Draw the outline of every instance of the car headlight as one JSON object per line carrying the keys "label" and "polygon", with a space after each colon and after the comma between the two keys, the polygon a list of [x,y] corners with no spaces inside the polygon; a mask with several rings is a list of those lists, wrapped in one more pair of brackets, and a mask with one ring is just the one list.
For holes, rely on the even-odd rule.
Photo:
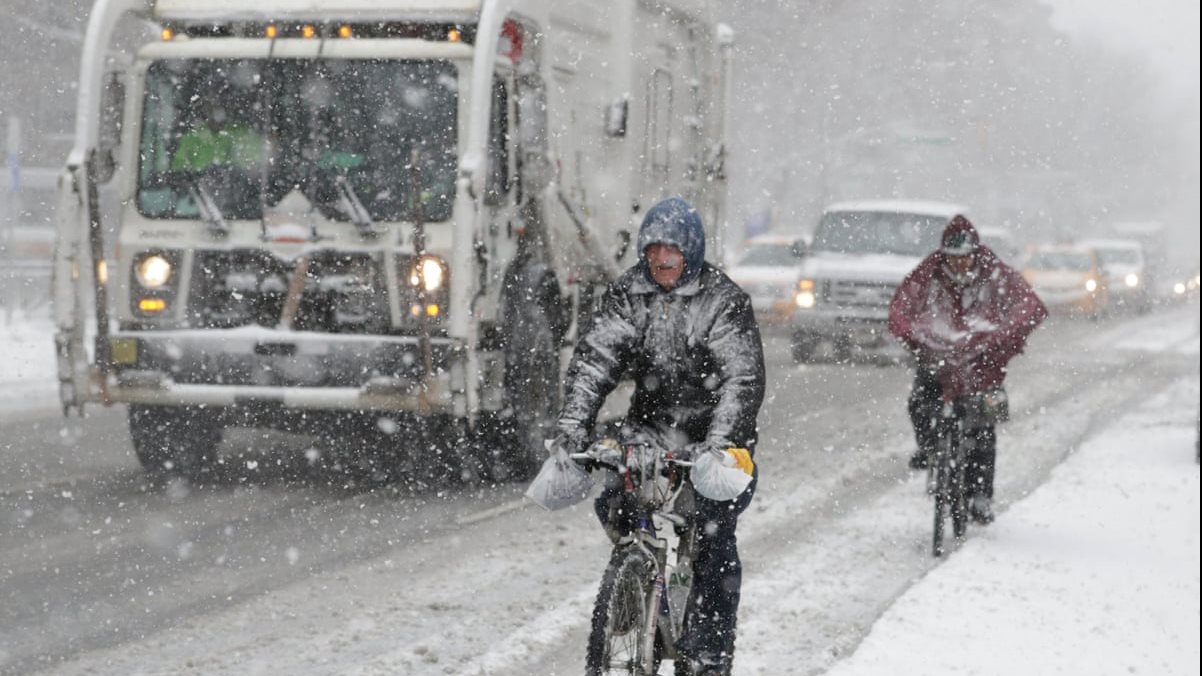
{"label": "car headlight", "polygon": [[805,309],[813,308],[816,304],[816,282],[812,279],[801,279],[798,283],[798,291],[795,296],[795,302],[798,307]]}
{"label": "car headlight", "polygon": [[162,255],[152,254],[142,258],[136,262],[134,270],[137,281],[144,287],[150,289],[158,289],[164,287],[171,278],[173,267],[170,261]]}
{"label": "car headlight", "polygon": [[433,256],[423,256],[416,261],[411,270],[409,278],[410,285],[415,287],[422,286],[426,292],[435,292],[443,286],[446,276],[446,268],[442,260]]}
{"label": "car headlight", "polygon": [[1098,287],[1097,281],[1093,279],[1088,279],[1085,283],[1085,287],[1087,291],[1092,292],[1096,291]]}
{"label": "car headlight", "polygon": [[1138,275],[1134,273],[1128,273],[1124,279],[1126,286],[1133,288],[1138,286],[1140,281]]}

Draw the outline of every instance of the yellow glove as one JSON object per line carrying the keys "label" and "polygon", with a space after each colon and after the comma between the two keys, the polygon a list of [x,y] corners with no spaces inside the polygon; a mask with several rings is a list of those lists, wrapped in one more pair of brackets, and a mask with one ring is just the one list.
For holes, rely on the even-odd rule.
{"label": "yellow glove", "polygon": [[729,458],[726,463],[727,465],[737,467],[748,475],[753,475],[755,464],[747,448],[727,448],[725,452],[733,461],[732,463]]}

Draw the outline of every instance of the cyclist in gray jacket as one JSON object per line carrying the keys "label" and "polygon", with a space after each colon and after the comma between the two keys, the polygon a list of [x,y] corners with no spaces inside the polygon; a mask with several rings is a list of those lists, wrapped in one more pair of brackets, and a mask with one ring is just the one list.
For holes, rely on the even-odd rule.
{"label": "cyclist in gray jacket", "polygon": [[[626,426],[683,442],[676,455],[742,453],[753,478],[759,475],[750,459],[756,444],[756,419],[764,394],[765,372],[761,339],[748,296],[722,272],[704,261],[705,237],[699,213],[683,199],[671,197],[649,210],[638,233],[639,261],[608,288],[587,332],[583,330],[568,372],[556,444],[570,454],[586,447],[603,401],[625,374],[633,378],[635,388],[625,422]],[[695,580],[686,611],[685,630],[677,648],[701,667],[700,674],[721,676],[730,673],[742,572],[734,535],[738,517],[750,501],[757,482],[753,482],[737,499],[720,503],[698,495],[698,549],[694,569]],[[629,529],[611,512],[612,496],[603,494],[597,504],[599,518],[611,529],[623,532]]]}

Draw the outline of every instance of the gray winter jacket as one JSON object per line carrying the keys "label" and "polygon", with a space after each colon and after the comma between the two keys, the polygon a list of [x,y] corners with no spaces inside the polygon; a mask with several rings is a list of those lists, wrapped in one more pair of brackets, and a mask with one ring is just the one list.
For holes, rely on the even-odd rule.
{"label": "gray winter jacket", "polygon": [[[609,286],[586,334],[580,339],[570,365],[560,426],[565,430],[577,425],[591,431],[602,403],[625,373],[633,378],[635,386],[627,421],[656,429],[673,428],[685,433],[690,442],[707,442],[719,447],[753,447],[756,440],[756,418],[763,398],[765,379],[762,343],[748,296],[722,272],[707,263],[688,265],[679,285],[666,292],[651,279],[646,262],[642,260]],[[651,243],[662,242],[681,247],[687,261],[703,261],[705,237],[695,211],[684,217],[678,212],[651,210],[638,238],[641,252]]]}

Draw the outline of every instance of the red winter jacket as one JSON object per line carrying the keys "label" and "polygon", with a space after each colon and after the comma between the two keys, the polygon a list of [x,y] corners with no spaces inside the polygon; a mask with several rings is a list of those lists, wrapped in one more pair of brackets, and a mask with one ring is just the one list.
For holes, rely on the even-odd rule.
{"label": "red winter jacket", "polygon": [[957,285],[949,277],[942,263],[943,254],[936,252],[928,256],[905,278],[892,299],[889,316],[889,330],[918,355],[920,363],[928,365],[947,360],[940,374],[945,395],[953,398],[1002,386],[1008,361],[1023,350],[1027,337],[1047,316],[1047,309],[1022,276],[1004,263],[986,246],[977,246],[975,263],[976,277],[964,286]]}

